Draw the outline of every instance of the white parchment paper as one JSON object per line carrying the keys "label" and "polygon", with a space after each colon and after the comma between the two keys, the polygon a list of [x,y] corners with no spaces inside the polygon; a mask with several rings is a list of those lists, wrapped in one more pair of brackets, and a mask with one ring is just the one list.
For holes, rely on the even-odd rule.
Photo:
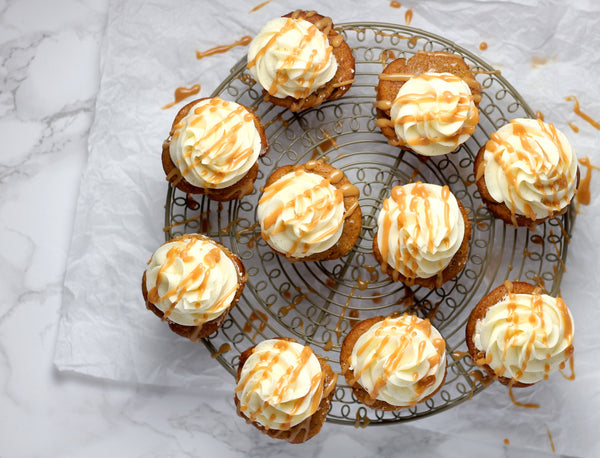
{"label": "white parchment paper", "polygon": [[[411,25],[438,34],[477,54],[500,71],[532,107],[566,133],[579,157],[589,156],[593,163],[600,165],[600,132],[573,112],[573,103],[563,99],[570,94],[580,97],[581,109],[600,120],[600,90],[596,82],[600,71],[600,20],[600,3],[592,1],[436,1],[402,2],[402,8],[391,8],[389,0],[329,2],[274,0],[255,12],[250,12],[261,0],[241,2],[113,0],[101,58],[103,71],[94,124],[89,139],[89,160],[83,176],[67,269],[55,364],[60,369],[120,381],[186,387],[218,389],[229,375],[212,359],[204,347],[179,338],[144,308],[140,285],[142,273],[152,252],[164,241],[164,207],[166,186],[160,162],[161,147],[179,105],[166,111],[160,108],[172,100],[175,87],[202,84],[201,96],[209,96],[247,49],[239,46],[226,53],[196,60],[195,51],[231,43],[245,35],[255,35],[265,21],[298,8],[315,9],[337,22],[375,21],[403,24],[409,7],[413,13]],[[413,424],[417,426],[496,442],[507,438],[512,443],[548,450],[550,433],[558,452],[579,455],[600,454],[596,432],[600,423],[600,372],[596,363],[600,344],[596,331],[600,317],[598,228],[600,224],[599,177],[592,181],[592,204],[580,209],[568,255],[567,270],[562,283],[562,294],[575,318],[575,381],[567,381],[558,374],[533,388],[518,392],[519,401],[540,403],[539,410],[513,406],[505,387],[495,384],[469,402]],[[580,129],[576,134],[567,123],[574,123]],[[485,51],[478,48],[483,41],[487,43]]]}

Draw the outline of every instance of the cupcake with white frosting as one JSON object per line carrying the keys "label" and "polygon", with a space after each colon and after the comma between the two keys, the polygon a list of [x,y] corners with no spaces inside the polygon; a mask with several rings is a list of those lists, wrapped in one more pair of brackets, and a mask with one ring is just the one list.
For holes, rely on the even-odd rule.
{"label": "cupcake with white frosting", "polygon": [[405,314],[401,316],[381,317],[371,318],[357,323],[344,339],[340,355],[341,370],[358,400],[368,406],[378,410],[396,411],[406,407],[411,407],[430,398],[441,388],[445,379],[446,371],[446,344],[439,332],[427,319],[421,319],[414,315]]}
{"label": "cupcake with white frosting", "polygon": [[150,259],[142,280],[142,291],[147,308],[160,318],[168,323],[172,331],[193,341],[206,337],[215,332],[222,324],[231,308],[238,302],[247,279],[244,267],[240,259],[223,245],[205,236],[198,234],[187,234],[168,241],[157,249]]}
{"label": "cupcake with white frosting", "polygon": [[509,386],[522,387],[529,386],[545,379],[558,370],[563,369],[573,353],[574,326],[572,315],[562,299],[553,297],[543,293],[540,288],[524,282],[506,282],[485,296],[472,311],[467,324],[466,333],[466,340],[470,354],[475,364],[481,367],[492,377]]}
{"label": "cupcake with white frosting", "polygon": [[493,215],[512,225],[533,228],[547,219],[557,216],[565,212],[575,195],[579,180],[577,158],[564,134],[549,123],[536,119],[514,119],[494,133],[480,150],[475,160],[474,169],[477,186],[484,202]]}
{"label": "cupcake with white frosting", "polygon": [[322,16],[314,11],[304,11],[298,10],[283,17],[274,19],[265,24],[249,45],[247,68],[251,75],[264,89],[265,100],[274,104],[288,107],[292,112],[320,105],[323,101],[339,99],[349,89],[354,80],[354,58],[350,49],[341,35],[336,32],[330,18]]}
{"label": "cupcake with white frosting", "polygon": [[326,362],[312,351],[309,346],[304,346],[289,338],[265,340],[241,353],[237,374],[234,400],[237,408],[238,414],[266,434],[274,438],[286,440],[292,443],[305,442],[319,432],[325,420],[336,386],[337,376]]}
{"label": "cupcake with white frosting", "polygon": [[362,213],[358,202],[359,190],[351,184],[342,171],[328,164],[318,161],[310,161],[305,164],[280,167],[271,174],[266,183],[257,208],[257,218],[260,225],[262,237],[273,250],[293,262],[337,259],[346,254],[355,244],[360,234]]}
{"label": "cupcake with white frosting", "polygon": [[373,252],[381,267],[383,273],[389,275],[392,280],[402,282],[410,286],[415,284],[431,288],[437,287],[457,276],[466,264],[471,230],[466,210],[451,192],[448,187],[418,182],[392,188],[390,197],[384,200],[377,222],[377,232],[373,240]]}
{"label": "cupcake with white frosting", "polygon": [[392,61],[379,76],[376,105],[378,118],[377,123],[391,145],[398,146],[424,156],[437,156],[447,154],[456,150],[473,135],[479,120],[478,104],[481,98],[481,87],[462,58],[454,54],[442,52],[419,52],[408,60],[403,58]]}
{"label": "cupcake with white frosting", "polygon": [[203,194],[212,200],[223,201],[239,199],[253,191],[258,171],[257,159],[267,151],[267,141],[263,125],[253,112],[244,106],[218,97],[195,100],[183,107],[175,117],[169,137],[163,144],[162,163],[168,181],[183,192],[194,194]]}

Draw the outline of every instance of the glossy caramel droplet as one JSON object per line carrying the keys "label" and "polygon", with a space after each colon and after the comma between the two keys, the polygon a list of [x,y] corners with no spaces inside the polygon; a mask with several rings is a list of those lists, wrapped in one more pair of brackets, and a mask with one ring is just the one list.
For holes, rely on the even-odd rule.
{"label": "glossy caramel droplet", "polygon": [[237,46],[246,46],[252,41],[252,37],[247,35],[236,41],[228,45],[217,46],[208,50],[204,51],[196,51],[196,57],[198,60],[215,54],[224,53]]}
{"label": "glossy caramel droplet", "polygon": [[167,109],[171,107],[185,99],[191,96],[199,93],[201,89],[201,84],[195,84],[189,88],[185,87],[179,87],[175,90],[174,95],[174,101],[167,104],[162,107],[162,109]]}
{"label": "glossy caramel droplet", "polygon": [[487,49],[488,48],[488,44],[484,41],[480,43],[479,47],[480,51],[481,49],[482,51]]}
{"label": "glossy caramel droplet", "polygon": [[536,118],[542,121],[544,121],[544,116],[542,112],[538,111],[536,111]]}
{"label": "glossy caramel droplet", "polygon": [[413,17],[413,13],[412,9],[408,9],[405,14],[405,21],[406,25],[410,25],[411,22]]}
{"label": "glossy caramel droplet", "polygon": [[401,8],[401,3],[395,0],[392,0],[390,3],[390,7],[395,8]]}

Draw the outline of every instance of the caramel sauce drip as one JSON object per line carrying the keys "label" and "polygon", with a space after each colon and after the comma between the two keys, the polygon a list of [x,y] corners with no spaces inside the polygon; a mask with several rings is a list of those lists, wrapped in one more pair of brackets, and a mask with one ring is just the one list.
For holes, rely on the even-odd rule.
{"label": "caramel sauce drip", "polygon": [[171,225],[163,227],[163,231],[166,232],[170,231],[173,228],[182,225],[187,224],[191,222],[196,221],[202,218],[203,214],[178,222],[172,223]]}
{"label": "caramel sauce drip", "polygon": [[355,285],[351,290],[351,291],[344,306],[340,315],[334,331],[337,337],[339,343],[342,333],[341,329],[341,325],[352,298],[356,289]]}
{"label": "caramel sauce drip", "polygon": [[576,133],[580,132],[578,126],[571,122],[568,122],[569,127]]}
{"label": "caramel sauce drip", "polygon": [[556,453],[556,450],[552,435],[548,427],[546,427],[547,431],[547,433],[550,443],[552,452],[555,453]]}
{"label": "caramel sauce drip", "polygon": [[369,424],[371,420],[365,415],[363,417],[358,411],[356,414],[356,419],[354,423],[354,427],[358,429],[359,428],[366,428]]}
{"label": "caramel sauce drip", "polygon": [[509,383],[508,387],[509,391],[509,395],[512,402],[515,406],[533,409],[541,407],[540,406],[539,404],[529,403],[522,403],[517,401],[514,396],[513,391],[513,385]]}
{"label": "caramel sauce drip", "polygon": [[568,349],[567,351],[571,374],[570,375],[566,375],[563,371],[565,367],[565,362],[562,362],[559,367],[559,370],[561,374],[565,379],[570,380],[575,380],[576,376],[575,377],[574,364],[574,358],[573,354],[574,350],[573,346],[571,345]]}
{"label": "caramel sauce drip", "polygon": [[470,356],[471,355],[467,352],[463,351],[455,351],[451,353],[452,358],[456,360],[458,360],[468,356]]}
{"label": "caramel sauce drip", "polygon": [[267,0],[259,4],[252,8],[249,12],[250,13],[254,12],[262,8],[268,4],[272,0]]}
{"label": "caramel sauce drip", "polygon": [[395,0],[392,0],[389,6],[393,8],[401,8],[401,3]]}
{"label": "caramel sauce drip", "polygon": [[330,287],[331,288],[335,287],[336,283],[334,279],[329,278],[327,279],[326,280],[326,285]]}
{"label": "caramel sauce drip", "polygon": [[279,311],[280,315],[283,316],[287,315],[290,311],[296,308],[296,306],[300,304],[307,296],[306,294],[301,294],[297,296],[296,296],[292,302],[286,306],[281,308]]}
{"label": "caramel sauce drip", "polygon": [[505,438],[503,442],[504,442],[505,445],[510,445],[510,440],[507,438]]}
{"label": "caramel sauce drip", "polygon": [[600,168],[595,166],[591,164],[589,157],[581,158],[577,161],[583,166],[586,167],[586,172],[584,178],[580,180],[579,186],[577,191],[576,198],[578,203],[584,205],[589,205],[591,201],[591,194],[590,187],[592,175],[592,170],[600,170]]}
{"label": "caramel sauce drip", "polygon": [[566,101],[572,101],[574,102],[574,106],[573,110],[576,114],[589,123],[595,128],[599,130],[600,130],[600,123],[596,121],[588,115],[585,113],[581,111],[578,99],[573,95],[572,95],[565,98]]}
{"label": "caramel sauce drip", "polygon": [[536,111],[535,115],[538,120],[544,121],[544,116],[542,112],[538,111]]}
{"label": "caramel sauce drip", "polygon": [[222,355],[227,352],[231,351],[231,346],[227,343],[225,343],[221,345],[217,351],[211,354],[211,358],[217,358],[217,357]]}
{"label": "caramel sauce drip", "polygon": [[252,338],[254,341],[259,332],[263,332],[265,330],[268,320],[268,316],[263,312],[257,310],[253,310],[249,316],[246,322],[243,327],[243,331],[247,334],[251,332],[254,328],[253,322],[256,321],[258,324],[258,329]]}
{"label": "caramel sauce drip", "polygon": [[413,12],[412,9],[408,9],[405,13],[405,21],[406,25],[410,25],[410,24],[412,21],[413,16]]}
{"label": "caramel sauce drip", "polygon": [[484,41],[480,43],[479,47],[480,51],[481,49],[482,51],[487,49],[488,48],[488,44]]}
{"label": "caramel sauce drip", "polygon": [[240,39],[230,44],[226,45],[217,46],[208,50],[204,51],[196,51],[196,57],[198,60],[215,54],[224,53],[228,51],[237,46],[246,46],[251,43],[252,37],[247,34]]}
{"label": "caramel sauce drip", "polygon": [[191,96],[199,93],[201,89],[201,84],[195,84],[189,88],[183,87],[179,87],[175,90],[174,95],[174,101],[167,104],[162,107],[163,110],[171,107],[185,99]]}

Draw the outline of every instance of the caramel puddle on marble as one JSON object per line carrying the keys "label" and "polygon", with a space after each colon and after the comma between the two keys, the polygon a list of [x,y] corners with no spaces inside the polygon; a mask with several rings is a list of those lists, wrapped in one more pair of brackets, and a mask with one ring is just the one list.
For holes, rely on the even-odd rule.
{"label": "caramel puddle on marble", "polygon": [[195,84],[190,87],[178,87],[174,92],[174,101],[165,105],[160,109],[166,109],[170,108],[176,104],[189,97],[195,95],[199,93],[201,89],[201,84]]}
{"label": "caramel puddle on marble", "polygon": [[215,54],[224,53],[228,51],[237,46],[247,46],[251,41],[253,37],[246,35],[239,40],[227,45],[217,46],[208,50],[204,51],[196,51],[196,57],[198,60]]}
{"label": "caramel puddle on marble", "polygon": [[257,5],[248,12],[251,13],[252,13],[262,8],[268,4],[272,0],[267,0]]}
{"label": "caramel puddle on marble", "polygon": [[577,161],[583,166],[586,167],[586,172],[584,177],[580,181],[578,189],[576,193],[576,199],[578,204],[589,205],[591,201],[591,193],[590,189],[592,174],[592,170],[600,170],[600,167],[595,166],[591,164],[589,157],[586,156],[585,158],[581,158]]}
{"label": "caramel puddle on marble", "polygon": [[573,95],[565,97],[565,101],[573,101],[574,103],[573,112],[589,123],[596,129],[600,130],[600,123],[595,120],[587,114],[581,111],[580,106],[578,99]]}

